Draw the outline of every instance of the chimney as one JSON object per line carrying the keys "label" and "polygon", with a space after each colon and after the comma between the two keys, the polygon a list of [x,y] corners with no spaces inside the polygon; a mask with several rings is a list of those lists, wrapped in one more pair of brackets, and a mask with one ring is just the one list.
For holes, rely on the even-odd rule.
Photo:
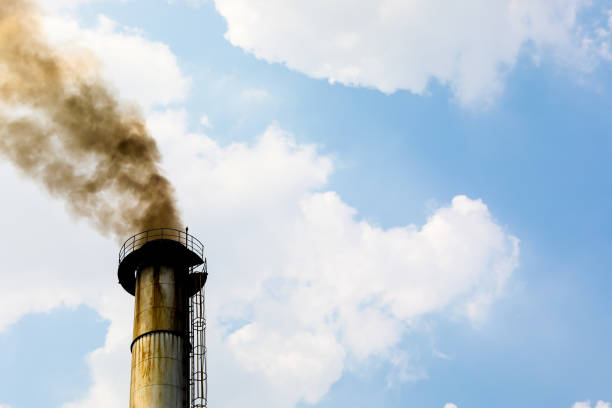
{"label": "chimney", "polygon": [[[142,232],[128,239],[120,249],[118,274],[119,282],[127,292],[135,296],[130,391],[130,408],[206,408],[206,361],[204,299],[203,290],[207,275],[203,244],[185,231],[169,228],[160,228]],[[201,272],[194,270],[202,264]]]}

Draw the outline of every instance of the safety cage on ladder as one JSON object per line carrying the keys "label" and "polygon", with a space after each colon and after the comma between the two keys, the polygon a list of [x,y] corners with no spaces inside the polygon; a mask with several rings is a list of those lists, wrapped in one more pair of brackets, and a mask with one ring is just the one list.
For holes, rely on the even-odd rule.
{"label": "safety cage on ladder", "polygon": [[[190,408],[203,408],[207,407],[207,377],[206,354],[206,330],[205,301],[204,282],[202,281],[198,285],[200,289],[190,297],[189,304],[189,318],[190,322],[189,329],[189,334],[191,346],[189,361],[190,376],[189,379],[189,394]],[[195,274],[200,280],[204,280],[207,274],[207,264],[205,259],[200,272]],[[197,272],[192,268],[191,273]]]}

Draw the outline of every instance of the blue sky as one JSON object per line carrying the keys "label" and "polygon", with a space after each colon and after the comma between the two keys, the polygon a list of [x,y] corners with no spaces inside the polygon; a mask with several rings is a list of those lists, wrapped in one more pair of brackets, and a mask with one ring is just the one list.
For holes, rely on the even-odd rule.
{"label": "blue sky", "polygon": [[[611,400],[612,324],[609,318],[612,257],[611,183],[612,75],[609,50],[611,3],[572,1],[540,2],[550,15],[527,2],[520,2],[532,25],[512,33],[482,20],[506,16],[511,2],[471,3],[460,12],[440,1],[435,11],[418,2],[436,29],[413,41],[409,21],[390,20],[394,30],[359,31],[369,7],[383,7],[383,1],[359,3],[364,10],[345,4],[264,1],[248,6],[244,1],[167,2],[111,1],[59,2],[45,9],[48,36],[54,44],[77,43],[99,55],[102,74],[121,97],[138,102],[159,145],[191,231],[208,244],[211,406],[232,407],[256,398],[255,406],[300,407],[373,406],[439,408],[529,407],[606,408]],[[125,366],[129,369],[130,299],[115,283],[115,240],[98,236],[85,220],[64,215],[63,204],[3,163],[3,184],[10,196],[4,208],[21,215],[0,218],[4,231],[42,229],[41,239],[59,234],[84,252],[66,267],[60,254],[64,238],[49,246],[50,261],[37,260],[25,276],[43,276],[33,294],[43,300],[29,302],[27,284],[14,279],[5,291],[20,299],[13,311],[0,318],[0,403],[15,408],[45,405],[72,408],[126,402]],[[304,303],[310,285],[321,292],[338,291],[338,298],[322,296],[312,300],[313,322]],[[362,39],[328,52],[326,47],[346,31]],[[412,304],[410,285],[424,289],[426,300]],[[53,355],[41,355],[36,346],[44,340],[53,344]],[[3,242],[2,256],[7,257],[22,240]],[[413,12],[391,2],[399,20]],[[85,268],[94,278],[81,278],[80,261],[96,264]],[[460,42],[447,41],[458,32],[473,32]],[[298,361],[287,366],[276,358],[284,354]],[[131,72],[154,72],[139,83]],[[451,228],[453,236],[437,228],[436,220]],[[32,381],[40,384],[35,399],[31,393]],[[380,64],[370,71],[366,56]],[[37,203],[24,209],[20,203],[31,199]],[[477,56],[444,59],[435,55]],[[241,15],[260,16],[252,23]],[[345,281],[354,274],[360,285]],[[304,365],[304,375],[291,374]]]}

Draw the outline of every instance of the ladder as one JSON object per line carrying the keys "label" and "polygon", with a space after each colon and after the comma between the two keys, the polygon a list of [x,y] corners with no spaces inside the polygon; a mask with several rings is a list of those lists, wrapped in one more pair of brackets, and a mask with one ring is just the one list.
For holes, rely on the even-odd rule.
{"label": "ladder", "polygon": [[[189,304],[189,334],[191,346],[189,360],[190,370],[189,385],[190,401],[189,399],[190,408],[207,408],[207,376],[206,353],[206,331],[205,302],[204,285],[200,281],[200,288],[195,294],[190,297]],[[205,258],[200,276],[207,272],[207,264]],[[192,267],[190,272],[194,272]]]}

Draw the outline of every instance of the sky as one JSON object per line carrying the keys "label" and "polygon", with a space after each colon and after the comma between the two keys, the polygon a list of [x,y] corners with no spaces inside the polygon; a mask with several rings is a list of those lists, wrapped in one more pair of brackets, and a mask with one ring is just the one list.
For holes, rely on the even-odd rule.
{"label": "sky", "polygon": [[[188,230],[205,243],[209,274],[207,288],[209,407],[252,407],[525,408],[611,408],[612,322],[608,315],[612,307],[612,159],[612,2],[577,0],[362,1],[230,0],[40,0],[40,16],[46,40],[58,50],[77,50],[94,59],[105,82],[124,103],[138,106],[161,150],[163,170],[174,186]],[[0,154],[1,206],[0,258],[4,260],[0,290],[0,408],[58,407],[65,408],[124,406],[128,403],[133,300],[116,282],[117,256],[121,241],[99,233],[87,219],[68,213],[69,198],[50,194]]]}

